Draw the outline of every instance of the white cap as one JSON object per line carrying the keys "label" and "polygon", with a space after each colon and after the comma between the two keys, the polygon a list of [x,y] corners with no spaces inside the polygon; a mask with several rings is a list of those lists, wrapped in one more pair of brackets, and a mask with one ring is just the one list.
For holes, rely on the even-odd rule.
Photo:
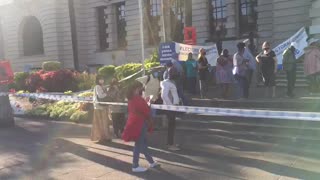
{"label": "white cap", "polygon": [[291,44],[291,48],[292,46],[296,48],[297,48],[297,43],[296,42],[292,42]]}

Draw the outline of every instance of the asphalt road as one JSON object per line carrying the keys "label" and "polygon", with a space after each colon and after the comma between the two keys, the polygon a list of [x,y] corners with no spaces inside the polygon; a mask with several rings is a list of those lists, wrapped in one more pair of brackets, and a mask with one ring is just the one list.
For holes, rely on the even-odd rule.
{"label": "asphalt road", "polygon": [[[152,154],[161,164],[161,168],[153,169],[144,174],[135,174],[131,172],[132,148],[132,143],[126,144],[116,138],[112,143],[105,145],[95,144],[89,141],[90,125],[79,125],[68,123],[29,120],[16,118],[17,127],[8,129],[0,129],[0,180],[7,179],[60,179],[73,180],[108,179],[112,180],[141,179],[178,180],[253,179],[320,179],[320,158],[317,153],[319,149],[314,144],[302,143],[288,134],[271,131],[260,132],[259,129],[270,128],[270,125],[265,127],[262,123],[258,130],[250,126],[246,128],[241,128],[242,125],[211,121],[201,121],[201,119],[179,119],[176,140],[181,146],[182,150],[178,152],[170,152],[165,147],[166,131],[160,130],[151,135],[149,139]],[[144,158],[140,165],[147,166]]]}

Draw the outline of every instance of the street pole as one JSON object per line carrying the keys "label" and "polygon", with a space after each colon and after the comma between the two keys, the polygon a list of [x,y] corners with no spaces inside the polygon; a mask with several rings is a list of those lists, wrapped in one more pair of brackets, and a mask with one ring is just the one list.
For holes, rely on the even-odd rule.
{"label": "street pole", "polygon": [[145,58],[144,41],[144,33],[143,26],[144,28],[143,23],[144,23],[143,20],[143,5],[142,1],[144,0],[139,0],[139,4],[140,20],[140,30],[141,46],[142,60],[143,76],[145,75],[145,66],[144,62]]}

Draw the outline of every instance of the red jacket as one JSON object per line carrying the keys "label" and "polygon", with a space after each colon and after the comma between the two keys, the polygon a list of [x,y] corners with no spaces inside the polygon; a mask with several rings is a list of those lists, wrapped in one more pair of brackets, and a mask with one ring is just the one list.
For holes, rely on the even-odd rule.
{"label": "red jacket", "polygon": [[139,138],[146,119],[149,118],[150,114],[150,109],[146,101],[140,96],[134,96],[128,103],[128,118],[124,131],[122,135],[122,139],[127,142],[130,141],[135,141]]}

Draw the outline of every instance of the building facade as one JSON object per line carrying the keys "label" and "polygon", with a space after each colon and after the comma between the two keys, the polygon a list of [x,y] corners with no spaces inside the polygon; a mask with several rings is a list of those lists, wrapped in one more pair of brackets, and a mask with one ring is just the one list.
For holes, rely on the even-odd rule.
{"label": "building facade", "polygon": [[[142,58],[141,50],[139,0],[15,0],[12,3],[0,6],[0,57],[10,60],[15,71],[23,71],[26,65],[36,67],[40,67],[43,61],[56,60],[61,61],[64,67],[80,69],[85,65],[106,64],[112,64],[117,65],[130,62],[140,62]],[[271,0],[267,1],[261,0],[163,0],[164,5],[162,10],[162,0],[143,0],[144,10],[144,32],[145,57],[151,54],[153,50],[157,48],[160,42],[171,41],[183,42],[183,28],[187,26],[195,26],[197,33],[197,44],[210,44],[222,41],[222,47],[234,52],[236,42],[248,38],[251,34],[255,39],[259,48],[261,41],[269,40],[274,46],[292,35],[303,26],[309,27],[311,25],[310,31],[316,32],[320,21],[317,9],[320,5],[319,1],[305,0]]]}

